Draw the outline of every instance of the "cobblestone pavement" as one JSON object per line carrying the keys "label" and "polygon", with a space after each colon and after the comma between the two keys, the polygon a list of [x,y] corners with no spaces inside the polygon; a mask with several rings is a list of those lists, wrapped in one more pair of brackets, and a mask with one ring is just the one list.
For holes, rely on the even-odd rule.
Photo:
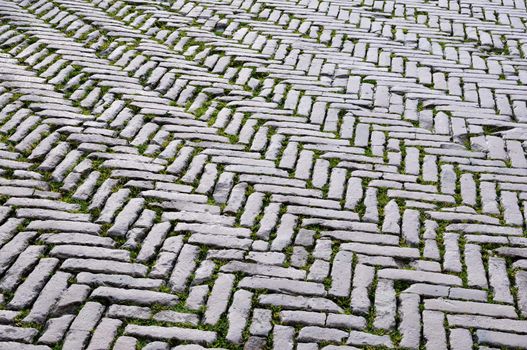
{"label": "cobblestone pavement", "polygon": [[527,4],[521,0],[115,0],[0,0],[0,350],[206,349],[285,350],[408,349],[451,350],[527,348],[527,59]]}

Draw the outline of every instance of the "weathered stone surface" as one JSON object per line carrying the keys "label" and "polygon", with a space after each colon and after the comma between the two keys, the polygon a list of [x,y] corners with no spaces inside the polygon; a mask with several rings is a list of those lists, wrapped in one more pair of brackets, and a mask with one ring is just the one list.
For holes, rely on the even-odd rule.
{"label": "weathered stone surface", "polygon": [[524,1],[354,1],[99,1],[0,1],[0,326],[0,349],[165,349],[326,350],[367,348],[444,349],[526,348],[527,286],[527,136],[526,7]]}
{"label": "weathered stone surface", "polygon": [[170,340],[189,341],[199,343],[211,343],[215,341],[216,337],[216,333],[214,332],[189,329],[174,327],[144,326],[134,325],[128,325],[123,332],[128,335],[140,336],[157,339],[166,340]]}

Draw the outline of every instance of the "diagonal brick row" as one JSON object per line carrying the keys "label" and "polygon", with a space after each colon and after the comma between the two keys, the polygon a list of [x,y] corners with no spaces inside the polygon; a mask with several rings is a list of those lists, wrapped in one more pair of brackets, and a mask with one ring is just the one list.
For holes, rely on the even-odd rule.
{"label": "diagonal brick row", "polygon": [[527,349],[527,136],[526,3],[518,0],[484,1],[201,0],[197,1],[121,0],[0,0],[0,349],[271,349],[280,350],[393,349]]}

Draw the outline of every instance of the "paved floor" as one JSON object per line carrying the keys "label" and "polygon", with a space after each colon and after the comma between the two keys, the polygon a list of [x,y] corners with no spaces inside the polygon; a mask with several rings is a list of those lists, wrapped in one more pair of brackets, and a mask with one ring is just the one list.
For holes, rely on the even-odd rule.
{"label": "paved floor", "polygon": [[265,349],[286,350],[405,349],[454,350],[527,348],[527,58],[527,4],[521,0],[165,0],[0,0],[0,349],[119,349]]}

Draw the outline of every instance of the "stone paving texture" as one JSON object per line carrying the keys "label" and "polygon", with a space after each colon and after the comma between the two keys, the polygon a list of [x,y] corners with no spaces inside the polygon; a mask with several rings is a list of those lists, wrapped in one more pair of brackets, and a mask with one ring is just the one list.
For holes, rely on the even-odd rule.
{"label": "stone paving texture", "polygon": [[524,0],[0,0],[0,349],[179,350],[217,349],[332,350],[361,349],[527,349],[527,12]]}

